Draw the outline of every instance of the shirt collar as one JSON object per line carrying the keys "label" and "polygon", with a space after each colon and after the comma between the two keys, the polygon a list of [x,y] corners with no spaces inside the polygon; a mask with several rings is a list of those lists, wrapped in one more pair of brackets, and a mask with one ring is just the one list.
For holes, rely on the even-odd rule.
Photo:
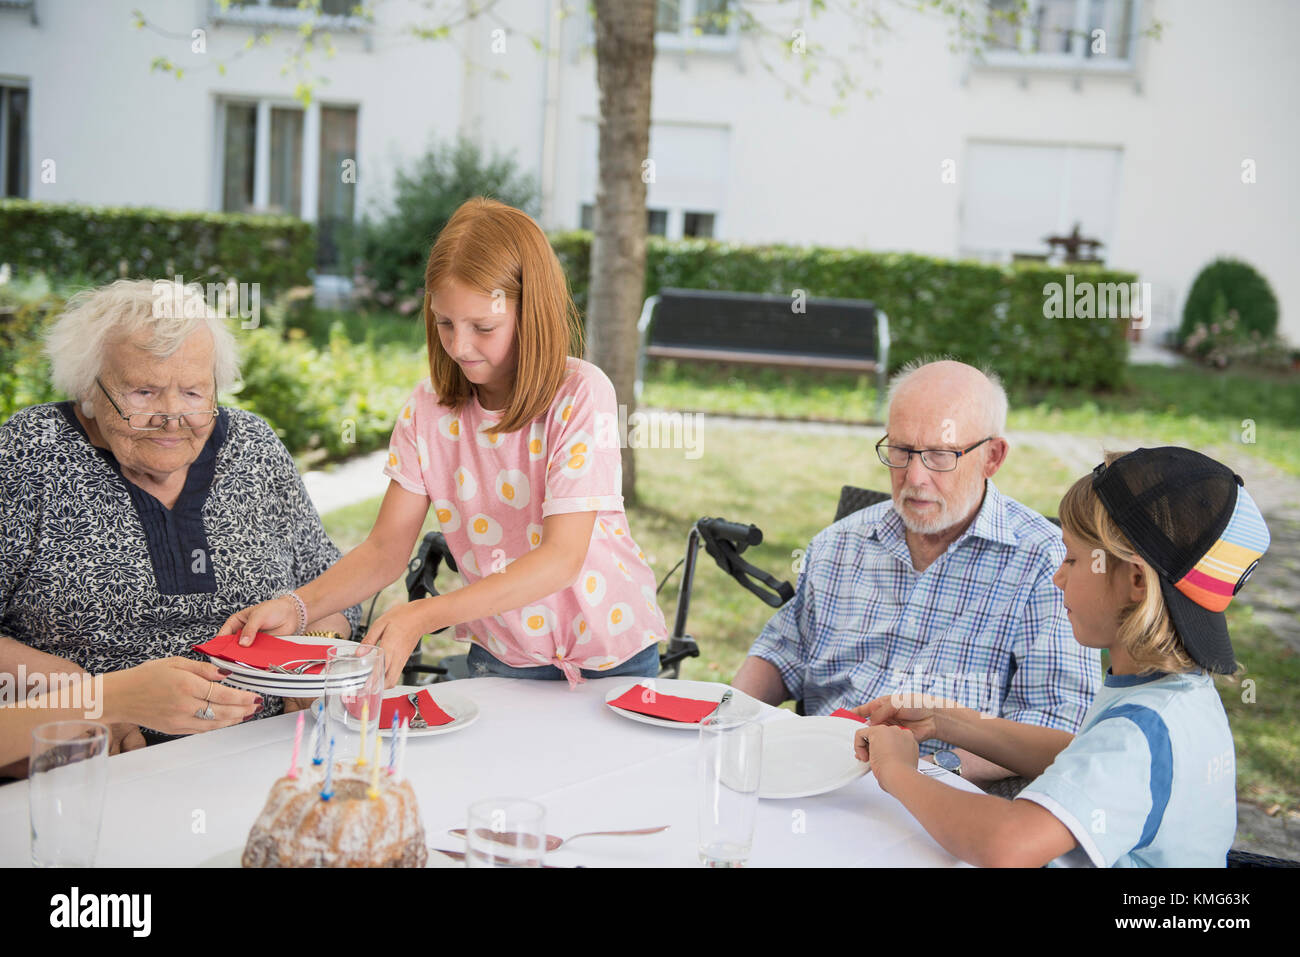
{"label": "shirt collar", "polygon": [[[986,489],[984,499],[974,521],[952,545],[958,545],[969,536],[1014,547],[1019,543],[1009,527],[1005,497],[999,492],[992,480],[986,480]],[[886,502],[879,516],[868,529],[868,533],[874,535],[879,541],[902,542],[906,539],[903,521],[890,502]]]}
{"label": "shirt collar", "polygon": [[1167,676],[1166,672],[1158,672],[1147,674],[1134,674],[1114,675],[1108,667],[1104,680],[1104,686],[1111,688],[1120,688],[1136,686],[1158,680]]}

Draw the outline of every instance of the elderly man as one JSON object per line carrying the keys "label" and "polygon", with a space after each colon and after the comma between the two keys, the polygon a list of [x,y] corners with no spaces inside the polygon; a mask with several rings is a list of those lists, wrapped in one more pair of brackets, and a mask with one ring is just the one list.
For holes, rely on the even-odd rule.
{"label": "elderly man", "polygon": [[[773,705],[793,697],[802,700],[806,714],[826,714],[896,692],[934,694],[1000,717],[1075,732],[1101,680],[1098,652],[1075,643],[1053,575],[1065,556],[1059,530],[1039,514],[998,492],[991,480],[1007,457],[1005,392],[997,381],[963,362],[941,361],[905,368],[891,384],[886,436],[876,445],[877,456],[890,470],[893,500],[858,511],[819,533],[809,546],[795,596],[767,624],[735,678],[733,686]],[[994,781],[1011,773],[959,749],[936,759],[975,781]],[[945,744],[929,742],[922,751],[947,750]]]}

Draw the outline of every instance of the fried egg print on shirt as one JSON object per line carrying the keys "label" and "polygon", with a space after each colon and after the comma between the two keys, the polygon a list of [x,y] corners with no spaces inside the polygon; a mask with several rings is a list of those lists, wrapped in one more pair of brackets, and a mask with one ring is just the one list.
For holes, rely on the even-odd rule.
{"label": "fried egg print on shirt", "polygon": [[528,506],[530,501],[530,488],[527,476],[521,470],[500,470],[497,476],[495,486],[496,495],[499,501],[516,509],[522,509]]}
{"label": "fried egg print on shirt", "polygon": [[472,473],[468,472],[464,467],[459,467],[453,475],[457,486],[457,496],[462,501],[467,501],[477,495],[477,483]]}
{"label": "fried egg print on shirt", "polygon": [[469,519],[467,525],[467,533],[470,540],[473,544],[490,546],[498,544],[502,537],[502,529],[499,522],[480,512]]}
{"label": "fried egg print on shirt", "polygon": [[436,517],[443,533],[448,533],[458,531],[461,525],[461,519],[458,510],[450,500],[444,499],[438,499],[433,504]]}
{"label": "fried egg print on shirt", "polygon": [[592,463],[593,440],[589,433],[579,429],[566,443],[563,449],[561,472],[568,477],[575,478],[584,474],[589,470]]}
{"label": "fried egg print on shirt", "polygon": [[606,587],[605,578],[597,571],[587,571],[582,574],[580,589],[582,596],[591,607],[595,607],[601,603],[605,595]]}
{"label": "fried egg print on shirt", "polygon": [[635,620],[634,612],[628,604],[620,602],[612,606],[607,617],[608,628],[611,635],[617,635],[631,627]]}

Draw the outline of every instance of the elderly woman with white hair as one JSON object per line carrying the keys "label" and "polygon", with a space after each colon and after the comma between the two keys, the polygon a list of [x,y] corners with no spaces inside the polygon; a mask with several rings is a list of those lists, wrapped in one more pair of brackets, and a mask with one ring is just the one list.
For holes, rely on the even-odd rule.
{"label": "elderly woman with white hair", "polygon": [[[245,410],[218,407],[218,396],[237,380],[238,362],[234,337],[199,294],[169,283],[123,280],[76,296],[47,336],[54,383],[74,400],[27,407],[0,426],[0,672],[41,674],[118,673],[106,686],[117,746],[128,748],[171,735],[199,732],[281,712],[285,703],[219,684],[222,673],[191,650],[211,637],[233,611],[281,595],[319,576],[341,556],[325,531],[286,449],[264,420]],[[355,607],[307,626],[349,635],[360,619]]]}

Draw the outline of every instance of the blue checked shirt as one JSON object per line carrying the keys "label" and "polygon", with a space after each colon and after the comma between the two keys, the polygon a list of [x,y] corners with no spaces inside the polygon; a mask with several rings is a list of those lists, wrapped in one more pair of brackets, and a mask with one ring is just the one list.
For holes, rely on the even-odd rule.
{"label": "blue checked shirt", "polygon": [[[1059,530],[1036,512],[1005,496],[989,480],[981,510],[966,531],[923,572],[914,571],[902,522],[889,501],[858,511],[817,534],[807,549],[795,596],[773,616],[748,653],[776,666],[791,697],[803,700],[806,714],[821,715],[900,691],[933,694],[1003,718],[1076,732],[1102,680],[1099,652],[1076,643],[1058,590],[1051,580],[1065,554]],[[949,746],[933,740],[920,746],[923,754]]]}

